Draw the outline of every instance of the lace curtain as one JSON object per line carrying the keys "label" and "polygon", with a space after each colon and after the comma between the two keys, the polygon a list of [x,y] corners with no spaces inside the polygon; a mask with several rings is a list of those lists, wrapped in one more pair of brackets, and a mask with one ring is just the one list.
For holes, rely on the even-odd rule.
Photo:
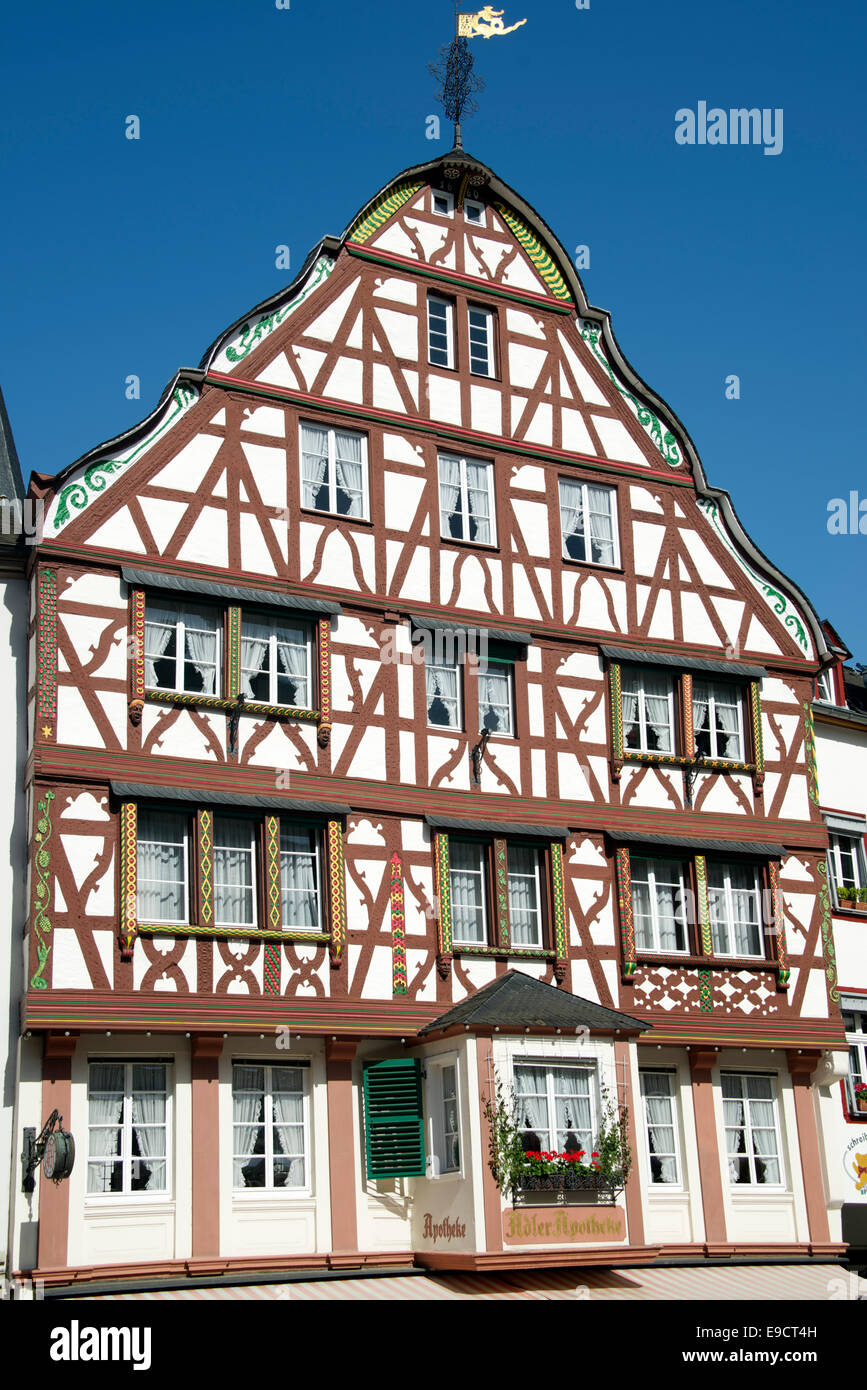
{"label": "lace curtain", "polygon": [[591,543],[591,557],[595,562],[606,565],[613,565],[615,560],[614,529],[612,510],[612,492],[610,488],[588,485],[588,498],[589,524]]}
{"label": "lace curtain", "polygon": [[305,830],[294,831],[285,828],[281,833],[281,876],[282,924],[285,929],[300,930],[319,930],[320,922],[316,856],[312,833]]}
{"label": "lace curtain", "polygon": [[124,1070],[121,1064],[91,1064],[89,1075],[88,1108],[89,1156],[87,1176],[87,1193],[101,1193],[120,1189],[120,1164],[123,1112]]}
{"label": "lace curtain", "polygon": [[138,823],[137,864],[137,918],[143,922],[170,922],[181,923],[187,921],[186,874],[185,870],[187,822],[183,816],[161,812],[159,816],[148,812],[140,812]]}
{"label": "lace curtain", "polygon": [[263,1156],[258,1163],[250,1161],[255,1153],[264,1154],[264,1068],[236,1065],[233,1069],[233,1187],[238,1190],[247,1187],[261,1187],[265,1185],[265,1161]]}
{"label": "lace curtain", "polygon": [[320,490],[327,485],[328,463],[328,431],[317,427],[302,423],[301,430],[302,473],[302,506],[330,510],[328,500],[320,498]]}
{"label": "lace curtain", "polygon": [[467,501],[468,511],[469,539],[481,543],[489,544],[491,540],[489,482],[490,472],[489,465],[466,461]]}
{"label": "lace curtain", "polygon": [[489,729],[493,733],[497,733],[510,735],[512,731],[510,689],[511,676],[508,668],[501,666],[490,668],[486,665],[479,665],[478,688],[480,730]]}
{"label": "lace curtain", "polygon": [[184,688],[188,689],[195,684],[187,679],[186,665],[192,664],[195,672],[201,682],[200,691],[205,694],[216,694],[217,660],[217,634],[214,616],[191,609],[183,609],[178,613],[184,624],[186,649],[185,654],[185,671]]}
{"label": "lace curtain", "polygon": [[214,847],[214,876],[215,922],[220,925],[253,925],[253,857],[251,823],[241,820],[233,821],[218,816],[215,820]]}
{"label": "lace curtain", "polygon": [[583,485],[566,479],[560,479],[560,499],[562,534],[564,551],[571,559],[586,560],[583,508]]}
{"label": "lace curtain", "polygon": [[485,938],[483,905],[482,907],[483,875],[480,847],[471,844],[452,841],[450,845],[450,883],[454,940],[474,944],[484,944]]}
{"label": "lace curtain", "polygon": [[670,1078],[659,1076],[643,1076],[642,1083],[647,1128],[652,1180],[658,1183],[676,1183],[678,1179]]}
{"label": "lace curtain", "polygon": [[[622,708],[624,743],[626,747],[644,751],[669,753],[673,750],[672,741],[670,696],[671,684],[665,676],[650,672],[624,671],[622,678]],[[644,718],[644,732],[642,732],[642,703]]]}
{"label": "lace curtain", "polygon": [[458,460],[447,456],[440,456],[439,463],[440,504],[441,508],[441,533],[445,536],[453,536],[461,539],[463,534],[460,501],[461,490],[460,475],[460,464]]}
{"label": "lace curtain", "polygon": [[426,664],[426,691],[429,723],[434,725],[454,728],[458,727],[458,706],[457,689],[458,673],[456,668],[437,666]]}
{"label": "lace curtain", "polygon": [[336,459],[336,477],[338,493],[336,510],[341,514],[355,516],[363,516],[363,465],[362,436],[335,430]]}
{"label": "lace curtain", "polygon": [[535,851],[526,846],[512,845],[508,851],[508,888],[511,936],[514,944],[520,946],[539,946],[541,942],[536,874],[537,859]]}
{"label": "lace curtain", "polygon": [[133,1189],[138,1190],[158,1191],[166,1189],[166,1077],[164,1065],[144,1065],[132,1066],[132,1086],[131,1107],[133,1155],[138,1151],[140,1163],[133,1157]]}
{"label": "lace curtain", "polygon": [[166,683],[161,683],[158,679],[156,662],[163,658],[176,634],[177,610],[148,602],[146,611],[144,664],[145,668],[145,683],[148,688],[173,688],[174,678]]}

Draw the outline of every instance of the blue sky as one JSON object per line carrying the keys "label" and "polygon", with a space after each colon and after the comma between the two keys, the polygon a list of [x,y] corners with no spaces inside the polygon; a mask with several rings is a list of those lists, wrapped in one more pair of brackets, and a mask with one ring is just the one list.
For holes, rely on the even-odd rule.
{"label": "blue sky", "polygon": [[[692,0],[591,0],[587,11],[567,0],[503,2],[507,23],[526,16],[529,23],[505,39],[473,42],[477,68],[487,82],[479,114],[465,123],[464,143],[534,204],[568,249],[588,245],[591,265],[582,274],[591,303],[610,309],[619,343],[638,372],[678,413],[694,439],[711,482],[727,487],[751,536],[835,624],[858,660],[867,661],[867,535],[829,535],[828,503],[855,490],[867,501],[863,437],[865,167],[863,58],[867,28],[863,1],[733,0],[707,7]],[[0,229],[4,315],[0,377],[24,469],[51,473],[148,413],[178,366],[195,364],[220,329],[293,277],[275,266],[275,247],[287,243],[296,270],[323,233],[340,233],[361,204],[397,172],[451,146],[448,125],[439,144],[425,139],[425,117],[438,111],[426,65],[451,36],[454,14],[448,3],[352,5],[345,0],[291,0],[287,11],[268,0],[70,6],[49,2],[12,8],[4,18],[0,164],[5,212]],[[774,157],[753,146],[681,146],[674,141],[675,111],[703,102],[720,107],[783,108],[783,151]],[[124,398],[129,373],[141,378],[141,401]],[[141,118],[140,141],[123,136],[129,114]],[[740,400],[725,399],[728,375],[740,378]]]}

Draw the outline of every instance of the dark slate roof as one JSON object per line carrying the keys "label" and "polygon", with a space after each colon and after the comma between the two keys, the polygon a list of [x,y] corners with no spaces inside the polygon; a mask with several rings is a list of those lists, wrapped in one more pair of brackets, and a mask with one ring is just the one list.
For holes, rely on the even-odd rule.
{"label": "dark slate roof", "polygon": [[304,812],[310,814],[349,815],[352,808],[342,803],[319,801],[301,801],[267,795],[233,793],[212,788],[207,790],[158,784],[143,784],[111,781],[110,786],[113,795],[120,799],[150,799],[160,801],[175,801],[205,806],[211,805],[232,806],[241,808]]}
{"label": "dark slate roof", "polygon": [[25,491],[20,466],[9,420],[2,394],[0,390],[0,496],[9,499],[24,497]]}
{"label": "dark slate roof", "polygon": [[719,841],[700,838],[632,833],[626,829],[608,830],[609,836],[615,843],[629,845],[666,847],[678,850],[693,850],[748,855],[761,858],[780,858],[784,851],[783,845],[775,842],[729,841]]}
{"label": "dark slate roof", "polygon": [[433,829],[466,831],[504,836],[523,836],[553,840],[567,838],[570,831],[564,826],[541,825],[529,823],[487,821],[462,818],[451,818],[435,815],[425,815],[425,823]]}
{"label": "dark slate roof", "polygon": [[129,566],[122,566],[123,579],[134,586],[161,588],[197,596],[206,595],[230,601],[284,607],[305,611],[309,613],[341,614],[341,605],[337,602],[283,592],[216,583],[199,577],[195,574],[187,575],[151,571]]}
{"label": "dark slate roof", "polygon": [[419,1037],[460,1024],[470,1029],[515,1028],[576,1030],[585,1027],[601,1032],[621,1031],[635,1033],[647,1030],[653,1026],[539,981],[518,971],[509,971],[420,1030]]}

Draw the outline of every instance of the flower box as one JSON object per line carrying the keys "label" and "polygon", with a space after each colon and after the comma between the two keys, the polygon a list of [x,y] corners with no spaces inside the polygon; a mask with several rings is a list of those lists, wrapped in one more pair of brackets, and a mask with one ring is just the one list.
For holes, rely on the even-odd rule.
{"label": "flower box", "polygon": [[859,1112],[867,1113],[867,1096],[860,1096],[856,1098],[856,1106]]}

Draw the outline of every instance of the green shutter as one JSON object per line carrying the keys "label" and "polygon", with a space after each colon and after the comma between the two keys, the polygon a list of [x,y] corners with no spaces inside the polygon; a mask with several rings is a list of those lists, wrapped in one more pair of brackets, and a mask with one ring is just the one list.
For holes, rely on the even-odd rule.
{"label": "green shutter", "polygon": [[421,1086],[421,1063],[411,1057],[383,1061],[365,1063],[363,1072],[367,1177],[371,1179],[425,1174],[425,1152]]}

